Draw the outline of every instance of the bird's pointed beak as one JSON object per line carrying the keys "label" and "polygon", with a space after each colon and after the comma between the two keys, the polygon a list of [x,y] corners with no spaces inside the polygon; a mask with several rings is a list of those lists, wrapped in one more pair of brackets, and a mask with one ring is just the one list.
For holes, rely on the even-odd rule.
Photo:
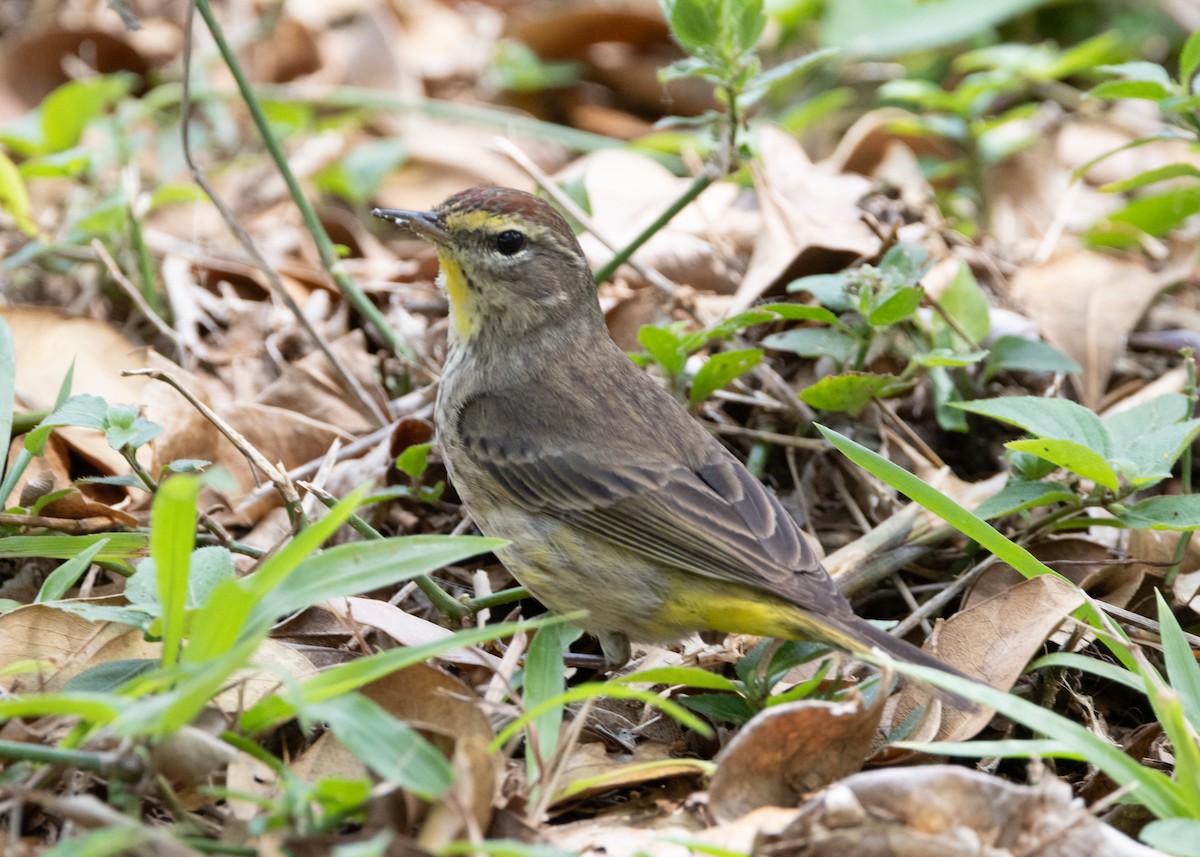
{"label": "bird's pointed beak", "polygon": [[393,209],[373,208],[371,215],[409,229],[417,236],[438,245],[446,244],[448,240],[448,233],[440,218],[435,212]]}

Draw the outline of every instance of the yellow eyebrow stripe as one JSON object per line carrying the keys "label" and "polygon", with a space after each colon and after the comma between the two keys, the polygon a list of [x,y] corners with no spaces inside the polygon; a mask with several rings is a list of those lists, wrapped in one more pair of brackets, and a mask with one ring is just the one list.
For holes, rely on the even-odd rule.
{"label": "yellow eyebrow stripe", "polygon": [[536,236],[546,232],[545,228],[514,215],[498,214],[481,210],[452,213],[446,217],[446,226],[451,232],[460,231],[486,231],[498,233],[506,229],[518,229],[531,236]]}

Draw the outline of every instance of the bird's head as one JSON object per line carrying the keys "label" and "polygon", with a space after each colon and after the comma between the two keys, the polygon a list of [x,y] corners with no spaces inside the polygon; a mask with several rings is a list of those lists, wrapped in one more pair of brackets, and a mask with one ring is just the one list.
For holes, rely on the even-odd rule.
{"label": "bird's head", "polygon": [[461,343],[495,335],[514,338],[550,324],[577,329],[579,324],[594,325],[602,321],[586,259],[568,223],[553,207],[531,194],[511,189],[483,186],[456,193],[430,212],[374,208],[372,215],[406,227],[435,246],[440,264],[440,282],[449,300],[452,338]]}

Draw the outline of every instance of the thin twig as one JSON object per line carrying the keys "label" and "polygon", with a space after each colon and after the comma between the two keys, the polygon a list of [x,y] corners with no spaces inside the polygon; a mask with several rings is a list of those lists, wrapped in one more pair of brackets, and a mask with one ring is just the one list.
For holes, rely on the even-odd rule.
{"label": "thin twig", "polygon": [[775,432],[763,431],[735,425],[727,425],[711,422],[704,422],[707,428],[717,434],[748,438],[787,447],[813,451],[821,451],[829,448],[826,441],[809,438],[802,438]]}
{"label": "thin twig", "polygon": [[[535,164],[521,149],[509,140],[504,138],[498,138],[493,141],[493,146],[528,174],[557,204],[582,225],[606,248],[615,255],[618,251],[617,246],[598,229],[594,220],[577,203],[561,190],[555,181]],[[628,263],[651,284],[668,296],[674,296],[677,285],[656,270],[630,258]]]}
{"label": "thin twig", "polygon": [[185,360],[185,349],[181,339],[175,330],[163,320],[159,314],[150,306],[141,292],[125,275],[99,239],[92,239],[91,246],[114,280],[133,302],[146,319],[164,336],[170,340],[174,346],[181,363]]}
{"label": "thin twig", "polygon": [[940,592],[928,600],[890,631],[894,636],[903,636],[936,613],[977,579],[988,568],[997,561],[996,557],[988,556],[974,567],[958,577]]}
{"label": "thin twig", "polygon": [[271,463],[237,431],[207,406],[170,374],[158,368],[122,370],[124,376],[144,375],[168,384],[179,393],[227,438],[252,466],[262,472],[280,494],[294,531],[303,527],[305,521],[296,487],[285,473]]}
{"label": "thin twig", "polygon": [[[185,159],[193,178],[213,203],[231,231],[265,277],[272,291],[292,313],[301,326],[376,425],[382,426],[388,422],[386,414],[334,352],[324,335],[318,331],[284,286],[278,274],[267,262],[259,251],[256,243],[243,227],[237,217],[208,181],[205,173],[193,156],[189,130],[192,117],[192,101],[190,97],[190,74],[194,11],[199,9],[240,86],[244,79],[217,25],[206,0],[193,0],[189,5],[183,50],[182,111],[182,146]],[[293,187],[295,181],[288,169],[284,181],[290,179],[289,188]],[[262,115],[256,101],[251,107],[252,114]],[[243,94],[252,97],[247,90]]]}
{"label": "thin twig", "polygon": [[106,532],[121,532],[123,528],[115,527],[111,520],[98,517],[75,519],[5,513],[0,513],[0,526],[37,527],[72,535],[83,535]]}
{"label": "thin twig", "polygon": [[620,266],[629,260],[634,253],[707,188],[714,180],[714,176],[706,172],[695,177],[685,192],[678,198],[624,248],[616,253],[608,262],[594,273],[594,281],[598,284],[608,281]]}

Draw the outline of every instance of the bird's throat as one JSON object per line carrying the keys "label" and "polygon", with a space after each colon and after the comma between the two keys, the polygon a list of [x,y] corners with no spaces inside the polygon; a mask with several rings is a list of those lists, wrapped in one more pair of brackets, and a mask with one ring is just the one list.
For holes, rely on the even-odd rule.
{"label": "bird's throat", "polygon": [[474,332],[476,311],[474,298],[461,267],[444,251],[439,250],[440,279],[450,304],[450,317],[454,332],[459,339],[467,339]]}

